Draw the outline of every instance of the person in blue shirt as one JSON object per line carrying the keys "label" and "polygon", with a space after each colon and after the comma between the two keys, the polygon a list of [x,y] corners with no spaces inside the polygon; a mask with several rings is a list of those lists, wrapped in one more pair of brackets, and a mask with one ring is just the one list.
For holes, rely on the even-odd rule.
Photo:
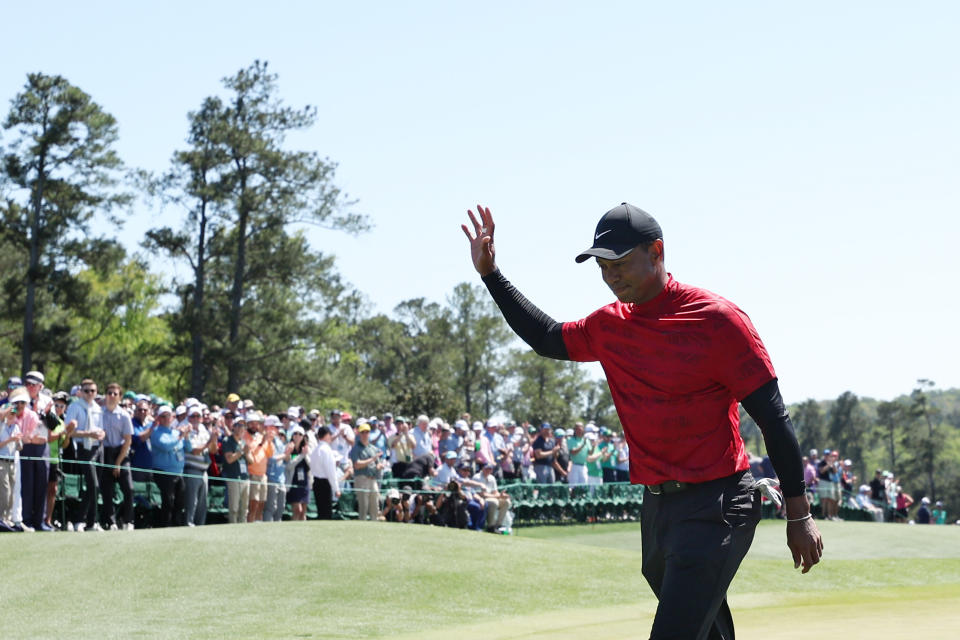
{"label": "person in blue shirt", "polygon": [[153,419],[150,413],[149,400],[141,400],[137,402],[132,420],[133,430],[133,437],[131,443],[131,455],[132,475],[135,482],[152,482],[152,453],[150,449],[149,442],[153,426]]}
{"label": "person in blue shirt", "polygon": [[157,525],[164,528],[179,523],[179,515],[184,506],[185,489],[182,474],[185,461],[185,451],[188,445],[187,434],[189,427],[172,429],[171,424],[173,412],[169,405],[163,405],[158,410],[154,428],[150,437],[154,474],[154,482],[161,494],[161,509]]}

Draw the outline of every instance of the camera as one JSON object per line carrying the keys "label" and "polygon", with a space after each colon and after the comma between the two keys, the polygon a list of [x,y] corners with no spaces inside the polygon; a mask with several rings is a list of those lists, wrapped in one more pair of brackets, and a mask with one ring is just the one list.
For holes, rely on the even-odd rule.
{"label": "camera", "polygon": [[399,504],[400,502],[400,498],[395,497],[390,499],[391,504],[395,506]]}

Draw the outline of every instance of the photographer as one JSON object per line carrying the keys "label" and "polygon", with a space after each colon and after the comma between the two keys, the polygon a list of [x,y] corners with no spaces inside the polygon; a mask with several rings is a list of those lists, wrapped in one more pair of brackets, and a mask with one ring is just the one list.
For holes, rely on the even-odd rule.
{"label": "photographer", "polygon": [[467,528],[469,521],[467,506],[468,499],[457,480],[451,480],[437,498],[437,512],[434,517],[434,524],[438,526],[454,527],[463,529]]}
{"label": "photographer", "polygon": [[381,514],[381,519],[390,522],[408,522],[410,517],[409,503],[408,500],[404,500],[400,493],[396,488],[391,488],[387,494],[387,499]]}

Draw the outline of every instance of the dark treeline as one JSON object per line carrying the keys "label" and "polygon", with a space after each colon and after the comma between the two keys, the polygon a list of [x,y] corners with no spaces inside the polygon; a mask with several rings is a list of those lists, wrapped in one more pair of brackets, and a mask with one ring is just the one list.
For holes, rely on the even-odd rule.
{"label": "dark treeline", "polygon": [[[405,301],[388,314],[370,315],[363,293],[350,287],[337,271],[334,258],[310,246],[300,228],[306,223],[335,234],[360,234],[373,224],[335,184],[336,163],[314,152],[288,148],[286,135],[315,125],[315,108],[286,106],[278,95],[278,77],[259,61],[222,80],[221,94],[204,98],[186,118],[184,147],[174,153],[165,172],[150,174],[125,165],[114,149],[119,133],[113,116],[80,88],[57,75],[29,74],[2,122],[0,181],[0,272],[5,300],[0,308],[0,369],[6,376],[41,368],[50,387],[65,388],[87,376],[170,398],[195,397],[218,403],[230,392],[256,398],[263,407],[284,407],[293,401],[306,406],[453,416],[465,411],[480,417],[502,412],[518,421],[565,423],[580,419],[620,428],[605,382],[591,379],[578,364],[546,360],[517,345],[481,286],[462,282],[441,302],[417,298]],[[956,392],[936,392],[923,380],[911,394],[892,402],[873,402],[847,392],[832,402],[807,401],[791,408],[803,449],[833,447],[855,461],[862,481],[868,480],[874,467],[888,468],[902,477],[907,491],[960,504],[960,422]],[[93,230],[122,225],[138,200],[155,209],[162,224],[144,230],[142,246],[127,247]],[[747,416],[742,429],[753,451],[763,453],[762,440]],[[183,266],[180,277],[165,273],[172,260]]]}

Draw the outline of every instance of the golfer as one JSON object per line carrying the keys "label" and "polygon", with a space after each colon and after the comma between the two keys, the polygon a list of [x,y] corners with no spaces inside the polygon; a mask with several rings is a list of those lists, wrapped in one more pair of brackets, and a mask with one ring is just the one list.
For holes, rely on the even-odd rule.
{"label": "golfer", "polygon": [[631,483],[646,485],[641,513],[642,572],[659,600],[650,638],[734,639],[733,621],[726,601],[726,591],[751,543],[760,514],[760,490],[750,474],[748,460],[739,431],[739,401],[761,429],[785,499],[787,544],[803,574],[821,559],[822,542],[806,501],[799,447],[781,397],[771,360],[748,316],[734,304],[711,292],[676,281],[665,269],[663,234],[655,218],[626,202],[605,213],[595,229],[592,246],[575,258],[578,263],[595,257],[602,278],[618,300],[575,322],[558,323],[534,306],[500,273],[495,262],[494,223],[489,207],[468,212],[472,228],[461,225],[470,242],[473,264],[511,328],[540,355],[557,359],[601,362],[629,445]]}

